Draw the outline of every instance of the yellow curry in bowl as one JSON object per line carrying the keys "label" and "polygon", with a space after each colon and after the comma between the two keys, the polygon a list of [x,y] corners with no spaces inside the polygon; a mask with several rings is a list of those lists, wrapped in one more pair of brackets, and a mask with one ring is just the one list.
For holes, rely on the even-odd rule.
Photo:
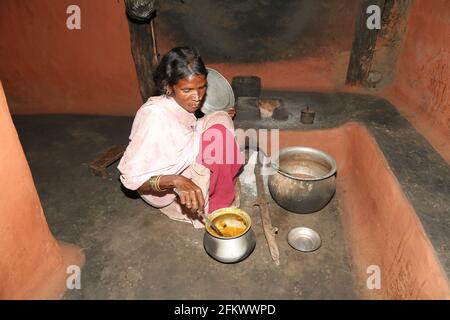
{"label": "yellow curry in bowl", "polygon": [[[245,220],[240,215],[230,212],[229,213],[225,213],[213,219],[212,223],[214,223],[221,232],[223,237],[236,237],[244,233],[247,229],[247,224]],[[220,236],[212,229],[208,227],[208,232],[216,236]]]}

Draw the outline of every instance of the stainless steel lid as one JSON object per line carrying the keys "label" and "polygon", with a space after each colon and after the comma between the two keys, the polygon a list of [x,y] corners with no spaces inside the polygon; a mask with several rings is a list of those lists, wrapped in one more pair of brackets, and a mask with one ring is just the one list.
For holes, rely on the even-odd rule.
{"label": "stainless steel lid", "polygon": [[226,111],[235,105],[235,99],[233,91],[231,86],[225,77],[215,70],[207,67],[208,72],[207,79],[207,88],[205,100],[203,105],[201,111],[206,114],[211,113],[217,111]]}

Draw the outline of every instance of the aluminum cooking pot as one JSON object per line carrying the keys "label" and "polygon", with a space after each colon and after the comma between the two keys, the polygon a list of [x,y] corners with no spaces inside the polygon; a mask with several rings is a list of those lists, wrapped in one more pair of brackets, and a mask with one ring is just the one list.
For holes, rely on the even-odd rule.
{"label": "aluminum cooking pot", "polygon": [[211,221],[215,224],[216,219],[220,218],[225,215],[234,214],[242,218],[245,224],[245,228],[243,232],[236,236],[231,237],[221,236],[217,235],[208,224],[206,227],[206,231],[204,237],[204,247],[206,252],[213,258],[224,263],[233,263],[241,261],[247,257],[248,257],[255,247],[256,243],[256,238],[251,226],[251,220],[248,214],[241,209],[234,207],[229,207],[216,210],[209,216]]}
{"label": "aluminum cooking pot", "polygon": [[272,166],[276,173],[269,176],[268,183],[269,191],[276,203],[287,210],[297,213],[309,213],[317,211],[323,208],[331,199],[335,192],[336,162],[331,156],[322,151],[316,149],[305,147],[291,147],[280,150],[279,154],[274,154],[273,159],[278,159],[278,161],[273,161]]}

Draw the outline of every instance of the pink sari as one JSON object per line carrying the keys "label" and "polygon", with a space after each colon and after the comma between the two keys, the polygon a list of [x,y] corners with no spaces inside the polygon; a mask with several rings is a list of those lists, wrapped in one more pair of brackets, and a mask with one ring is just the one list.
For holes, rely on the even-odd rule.
{"label": "pink sari", "polygon": [[[138,111],[134,120],[130,136],[130,142],[118,166],[120,173],[120,180],[125,187],[131,190],[136,190],[152,176],[159,175],[180,174],[190,179],[200,187],[205,197],[205,212],[209,213],[219,208],[230,206],[234,198],[234,183],[237,175],[243,163],[243,157],[235,140],[233,122],[226,112],[221,111],[206,115],[202,118],[197,120],[193,114],[188,112],[176,103],[174,99],[164,96],[157,96],[149,99]],[[172,189],[164,193],[156,193],[140,194],[143,200],[153,206],[158,208],[171,219],[192,223],[197,228],[205,227],[199,217],[180,205],[179,200]]]}

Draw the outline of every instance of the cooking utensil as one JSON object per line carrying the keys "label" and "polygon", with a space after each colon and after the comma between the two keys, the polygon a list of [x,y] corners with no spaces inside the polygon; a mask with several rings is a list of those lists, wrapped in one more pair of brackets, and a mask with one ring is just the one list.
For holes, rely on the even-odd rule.
{"label": "cooking utensil", "polygon": [[251,220],[248,214],[240,208],[232,207],[219,209],[211,213],[210,218],[213,221],[222,216],[232,214],[237,215],[245,221],[246,229],[239,235],[232,237],[224,237],[216,235],[209,226],[207,226],[203,242],[205,250],[212,258],[223,263],[235,263],[241,261],[250,255],[254,249],[256,244],[256,238],[251,226]]}
{"label": "cooking utensil", "polygon": [[236,98],[241,97],[259,97],[261,93],[261,78],[257,76],[235,76],[232,78],[232,82],[231,86],[233,90],[234,94]]}
{"label": "cooking utensil", "polygon": [[272,166],[277,172],[269,177],[268,184],[270,193],[275,201],[282,207],[290,211],[297,213],[309,213],[317,211],[321,209],[328,203],[335,193],[335,188],[336,162],[331,156],[319,150],[305,147],[291,147],[283,149],[272,157]]}
{"label": "cooking utensil", "polygon": [[207,215],[205,215],[203,211],[199,211],[197,212],[200,216],[204,217],[203,218],[216,233],[220,236],[224,236],[223,234],[217,226],[211,221]]}
{"label": "cooking utensil", "polygon": [[321,244],[321,239],[318,233],[312,229],[304,227],[297,227],[290,230],[288,234],[288,239],[287,237],[288,242],[294,249],[305,252],[309,252],[317,250]]}
{"label": "cooking utensil", "polygon": [[315,113],[312,109],[311,111],[308,105],[307,108],[302,110],[301,113],[301,117],[300,121],[305,124],[312,124],[314,121]]}
{"label": "cooking utensil", "polygon": [[235,106],[235,99],[233,91],[230,84],[224,76],[217,71],[213,69],[207,67],[208,74],[207,77],[207,88],[205,100],[201,109],[204,114],[208,114],[217,111],[226,111],[231,108]]}

